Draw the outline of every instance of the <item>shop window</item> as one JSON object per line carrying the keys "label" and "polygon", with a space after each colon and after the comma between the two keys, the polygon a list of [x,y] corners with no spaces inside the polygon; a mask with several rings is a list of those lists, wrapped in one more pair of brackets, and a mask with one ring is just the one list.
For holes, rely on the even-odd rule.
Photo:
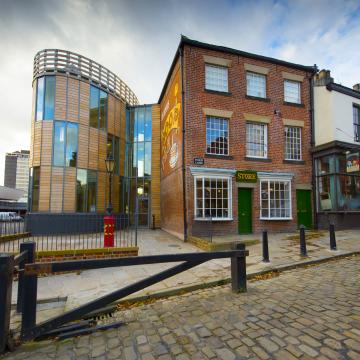
{"label": "shop window", "polygon": [[318,177],[317,178],[317,185],[318,201],[319,209],[320,211],[333,210],[336,208],[336,200],[334,194],[335,194],[334,187],[334,176],[332,175],[326,175]]}
{"label": "shop window", "polygon": [[300,104],[301,102],[301,86],[300,82],[291,80],[284,80],[284,101],[286,102]]}
{"label": "shop window", "polygon": [[53,164],[53,166],[59,166],[76,167],[77,161],[78,135],[78,125],[74,123],[59,121],[55,121],[54,124]]}
{"label": "shop window", "polygon": [[337,194],[338,210],[342,211],[351,210],[360,210],[360,176],[341,175],[337,175]]}
{"label": "shop window", "polygon": [[76,208],[77,212],[96,212],[96,200],[97,178],[97,172],[92,170],[78,169],[77,172],[76,202]]}
{"label": "shop window", "polygon": [[227,177],[195,177],[195,218],[199,220],[211,219],[216,220],[232,220],[231,200],[231,187],[232,185],[231,178]]}
{"label": "shop window", "polygon": [[291,219],[291,184],[290,180],[264,180],[262,179],[260,183],[261,187],[260,210],[260,218],[266,220],[282,220]]}
{"label": "shop window", "polygon": [[224,155],[228,155],[228,119],[215,117],[211,116],[206,116],[206,152],[209,154]]}
{"label": "shop window", "polygon": [[90,86],[90,126],[102,130],[106,130],[107,124],[107,109],[108,97],[107,93],[94,86]]}
{"label": "shop window", "polygon": [[247,122],[246,127],[246,155],[250,157],[263,158],[267,158],[267,124]]}
{"label": "shop window", "polygon": [[360,142],[360,106],[353,105],[353,117],[354,135],[354,141],[359,142]]}
{"label": "shop window", "polygon": [[205,89],[210,90],[222,92],[228,92],[228,68],[226,67],[214,65],[206,64],[205,67]]}
{"label": "shop window", "polygon": [[35,212],[39,211],[39,198],[40,178],[40,167],[35,167],[31,169],[31,182],[32,186],[31,191],[31,212]]}
{"label": "shop window", "polygon": [[285,160],[301,160],[301,129],[300,127],[296,127],[286,126],[285,129]]}
{"label": "shop window", "polygon": [[250,96],[262,98],[266,98],[266,76],[264,75],[251,72],[247,72],[246,74],[247,84],[247,95]]}
{"label": "shop window", "polygon": [[54,119],[55,90],[55,76],[46,76],[44,77],[38,78],[37,83],[37,88],[36,111],[36,116],[35,121],[43,120],[50,120]]}

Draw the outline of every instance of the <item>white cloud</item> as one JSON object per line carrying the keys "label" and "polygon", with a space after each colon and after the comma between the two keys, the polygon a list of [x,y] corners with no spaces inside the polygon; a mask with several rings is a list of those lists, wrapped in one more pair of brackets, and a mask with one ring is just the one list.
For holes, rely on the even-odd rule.
{"label": "white cloud", "polygon": [[30,147],[30,128],[32,65],[33,57],[38,50],[45,48],[63,48],[82,54],[104,65],[123,79],[133,90],[143,104],[157,101],[180,38],[181,33],[197,40],[231,47],[308,65],[314,64],[331,69],[336,81],[348,86],[360,81],[359,69],[360,59],[356,46],[360,43],[360,14],[358,1],[299,0],[221,1],[161,0],[109,1],[53,0],[11,1],[1,0],[0,5],[0,43],[2,52],[0,58],[1,107],[0,168],[0,183],[2,183],[5,152]]}

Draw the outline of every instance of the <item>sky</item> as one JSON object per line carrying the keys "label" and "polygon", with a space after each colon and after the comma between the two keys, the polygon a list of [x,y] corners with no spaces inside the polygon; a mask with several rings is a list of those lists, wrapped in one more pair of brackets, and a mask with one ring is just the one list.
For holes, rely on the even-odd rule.
{"label": "sky", "polygon": [[157,101],[180,39],[181,34],[193,39],[277,58],[306,65],[316,64],[320,68],[330,69],[335,81],[349,87],[360,82],[360,0],[222,0],[164,0],[124,0],[88,0],[0,0],[0,82],[1,86],[0,107],[1,111],[0,122],[0,184],[3,184],[5,152],[30,148],[30,134],[33,58],[37,51],[47,48],[56,48],[70,50],[90,58],[105,66],[125,81],[135,93],[141,103],[153,103]]}

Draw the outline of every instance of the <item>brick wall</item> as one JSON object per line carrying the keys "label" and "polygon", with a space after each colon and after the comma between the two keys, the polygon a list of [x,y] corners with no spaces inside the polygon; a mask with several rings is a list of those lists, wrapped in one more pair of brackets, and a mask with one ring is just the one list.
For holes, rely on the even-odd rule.
{"label": "brick wall", "polygon": [[[257,232],[266,229],[276,232],[295,230],[297,221],[296,216],[296,186],[311,186],[312,163],[310,150],[311,136],[310,97],[309,78],[311,74],[304,71],[267,62],[201,48],[185,45],[184,49],[185,83],[185,149],[187,213],[190,235],[194,219],[194,181],[189,169],[195,157],[201,157],[205,159],[204,168],[219,168],[276,172],[290,172],[294,174],[292,185],[292,214],[293,220],[269,221],[260,221],[259,182],[253,190],[253,231]],[[229,121],[229,153],[232,159],[205,158],[206,142],[206,117],[203,112],[203,107],[230,111],[234,112]],[[245,160],[246,150],[246,121],[243,113],[249,113],[271,117],[268,126],[268,157],[271,161],[266,162]],[[203,55],[224,58],[232,61],[228,71],[230,95],[215,94],[205,91],[205,65]],[[295,164],[284,163],[284,128],[283,119],[291,119],[303,121],[304,125],[302,132],[302,156],[303,164]],[[266,94],[270,101],[251,100],[246,98],[246,74],[244,63],[265,67],[270,70],[267,76],[267,85]],[[301,97],[304,107],[298,107],[284,104],[283,83],[282,71],[304,76],[301,88]],[[237,185],[233,177],[232,185],[233,203],[233,221],[213,222],[214,233],[222,234],[227,233],[237,233],[238,229],[237,198]],[[279,110],[281,115],[274,115],[274,110]]]}

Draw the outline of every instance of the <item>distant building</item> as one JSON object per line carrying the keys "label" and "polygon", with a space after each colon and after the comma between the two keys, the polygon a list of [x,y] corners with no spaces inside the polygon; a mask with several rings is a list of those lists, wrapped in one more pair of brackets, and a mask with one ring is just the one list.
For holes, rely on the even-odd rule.
{"label": "distant building", "polygon": [[23,201],[26,202],[27,200],[28,189],[29,177],[29,160],[30,150],[23,150],[10,153],[6,153],[5,163],[4,186],[15,189],[23,190],[24,194]]}
{"label": "distant building", "polygon": [[335,223],[337,228],[360,227],[360,168],[359,164],[360,144],[360,84],[356,84],[352,89],[335,83],[328,70],[322,70],[315,77],[314,84],[315,124],[314,129],[315,147],[314,154],[317,200],[317,221],[320,228],[328,227],[329,222]]}
{"label": "distant building", "polygon": [[15,189],[4,186],[0,186],[0,212],[15,212],[23,214],[26,212],[27,208],[26,198],[24,190]]}

